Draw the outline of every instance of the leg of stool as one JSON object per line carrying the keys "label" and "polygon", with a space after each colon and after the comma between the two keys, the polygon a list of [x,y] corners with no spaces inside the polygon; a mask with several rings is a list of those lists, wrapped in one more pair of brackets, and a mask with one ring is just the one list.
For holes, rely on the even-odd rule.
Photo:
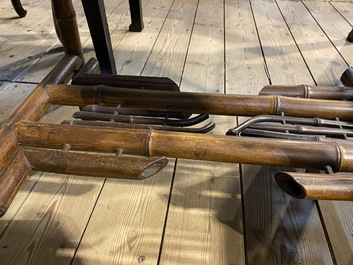
{"label": "leg of stool", "polygon": [[140,32],[143,30],[144,26],[142,14],[141,0],[129,0],[130,12],[132,24],[129,26],[129,31],[136,32]]}

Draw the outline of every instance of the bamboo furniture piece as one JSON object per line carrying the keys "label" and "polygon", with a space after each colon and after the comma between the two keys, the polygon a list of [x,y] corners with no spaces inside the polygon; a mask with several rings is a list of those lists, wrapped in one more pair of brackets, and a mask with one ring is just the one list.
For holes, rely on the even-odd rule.
{"label": "bamboo furniture piece", "polygon": [[[101,74],[97,61],[92,59],[85,64],[74,10],[70,0],[52,0],[54,20],[64,47],[65,56],[31,93],[11,116],[0,126],[0,216],[6,212],[23,181],[32,169],[41,171],[102,177],[142,179],[152,176],[164,168],[167,163],[167,157],[250,164],[267,165],[326,170],[327,175],[297,174],[281,172],[276,175],[277,183],[290,195],[300,198],[353,200],[350,181],[353,170],[353,144],[350,140],[353,117],[353,103],[349,101],[290,97],[285,88],[272,87],[266,88],[267,95],[253,96],[192,93],[180,92],[178,88],[169,78],[129,77]],[[193,114],[200,114],[197,119],[204,119],[205,113],[234,116],[255,116],[256,123],[252,120],[246,122],[237,128],[230,129],[226,135],[209,135],[189,133],[195,129],[176,131],[168,125],[174,115],[180,120],[176,123],[182,127],[195,124],[186,118]],[[80,107],[80,111],[76,115],[81,120],[65,121],[61,124],[50,124],[39,121],[52,105],[67,105]],[[140,114],[145,111],[150,115],[158,115],[162,112],[169,116],[165,119],[150,117],[146,123],[138,126],[112,122],[120,107],[134,109]],[[272,123],[279,123],[283,125],[299,123],[301,127],[295,127],[302,132],[304,127],[307,133],[297,138],[291,134],[292,127],[278,128]],[[315,124],[330,127],[338,127],[340,131],[321,128],[324,134],[320,134],[320,130],[306,127]],[[343,182],[332,185],[332,179],[337,179],[337,172],[344,172],[339,177]],[[93,112],[82,118],[88,108],[98,110],[99,118]],[[207,132],[214,125],[210,125],[196,132]],[[336,93],[338,88],[331,88],[330,93]],[[135,117],[129,116],[128,120],[131,124]],[[325,92],[327,88],[314,88]],[[314,181],[315,185],[303,178]],[[71,79],[73,84],[66,85]],[[314,135],[315,141],[308,136]],[[295,90],[294,96],[300,93]],[[318,185],[321,192],[317,192]]]}

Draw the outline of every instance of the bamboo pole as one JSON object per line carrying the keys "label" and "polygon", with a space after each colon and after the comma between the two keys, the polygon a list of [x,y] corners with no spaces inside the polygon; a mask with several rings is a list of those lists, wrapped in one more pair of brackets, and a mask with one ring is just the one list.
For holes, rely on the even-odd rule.
{"label": "bamboo pole", "polygon": [[315,200],[342,200],[353,201],[353,174],[349,173],[323,174],[308,173],[288,172],[280,172],[275,175],[276,183],[287,193],[293,197],[303,199],[303,198]]}
{"label": "bamboo pole", "polygon": [[18,150],[15,154],[13,158],[8,160],[7,166],[1,171],[0,176],[0,217],[4,215],[9,207],[14,198],[18,191],[21,185],[30,172],[31,168],[26,159],[22,151]]}
{"label": "bamboo pole", "polygon": [[310,98],[315,99],[340,100],[353,100],[353,87],[324,86],[311,86],[307,85],[289,86],[268,85],[263,87],[259,94],[260,95],[280,95],[290,97]]}
{"label": "bamboo pole", "polygon": [[76,55],[80,57],[82,61],[82,66],[84,63],[84,58],[78,29],[75,11],[71,0],[52,0],[52,4],[54,21],[55,26],[57,30],[57,34],[63,45],[65,54]]}
{"label": "bamboo pole", "polygon": [[310,168],[322,169],[326,166],[330,166],[336,171],[353,171],[353,144],[345,143],[294,141],[290,140],[268,139],[245,137],[236,137],[216,135],[199,135],[184,133],[137,129],[109,128],[102,128],[89,126],[69,125],[63,124],[59,125],[29,122],[19,122],[14,127],[14,131],[20,144],[25,145],[49,148],[61,148],[64,143],[70,145],[73,150],[104,152],[113,152],[118,148],[123,149],[125,153],[138,155],[153,156],[164,156],[168,157],[236,163]]}
{"label": "bamboo pole", "polygon": [[1,126],[0,129],[0,173],[4,168],[10,159],[11,160],[18,151],[20,148],[14,135],[13,134],[11,129],[7,126]]}
{"label": "bamboo pole", "polygon": [[353,102],[347,101],[322,100],[314,99],[300,99],[273,95],[261,96],[233,95],[183,92],[163,91],[128,89],[104,86],[83,86],[75,85],[71,86],[59,85],[47,85],[45,88],[54,104],[71,105],[76,105],[83,106],[92,104],[115,105],[120,105],[123,107],[130,107],[159,110],[182,111],[188,111],[194,113],[205,113],[221,115],[240,116],[273,115],[277,115],[283,113],[288,116],[307,117],[318,117],[328,119],[338,118],[342,120],[353,121]]}
{"label": "bamboo pole", "polygon": [[142,180],[152,176],[162,170],[167,165],[168,161],[166,158],[153,158],[119,155],[76,152],[77,151],[66,151],[49,149],[43,148],[23,147],[23,151],[29,162],[33,170],[41,171],[64,174],[110,178],[125,178]]}
{"label": "bamboo pole", "polygon": [[47,83],[64,83],[68,81],[72,76],[75,70],[79,67],[82,62],[80,58],[74,55],[65,55],[63,59],[55,66],[43,80],[30,94],[9,118],[4,124],[5,124],[11,127],[16,121],[22,120],[26,120],[37,121],[44,115],[51,103],[50,97],[49,96],[44,88]]}

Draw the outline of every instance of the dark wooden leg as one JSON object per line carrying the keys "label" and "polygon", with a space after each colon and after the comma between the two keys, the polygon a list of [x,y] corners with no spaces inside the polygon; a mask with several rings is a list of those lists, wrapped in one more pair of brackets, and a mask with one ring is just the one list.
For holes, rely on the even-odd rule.
{"label": "dark wooden leg", "polygon": [[108,25],[104,4],[103,0],[81,0],[83,5],[84,10],[87,21],[92,39],[96,55],[98,61],[100,66],[101,72],[105,74],[117,74],[116,67],[112,47]]}
{"label": "dark wooden leg", "polygon": [[348,35],[346,39],[347,41],[352,42],[353,42],[353,28]]}
{"label": "dark wooden leg", "polygon": [[22,6],[22,5],[20,0],[11,0],[11,2],[16,12],[21,18],[26,16],[27,12]]}
{"label": "dark wooden leg", "polygon": [[142,13],[141,0],[129,0],[129,2],[131,18],[132,23],[131,24],[129,27],[129,31],[136,32],[140,32],[143,30],[144,26]]}

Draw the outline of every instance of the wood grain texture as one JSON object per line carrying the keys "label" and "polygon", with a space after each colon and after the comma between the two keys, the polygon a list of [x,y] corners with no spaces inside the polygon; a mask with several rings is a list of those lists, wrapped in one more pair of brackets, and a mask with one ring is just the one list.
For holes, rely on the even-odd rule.
{"label": "wood grain texture", "polygon": [[353,261],[353,248],[352,233],[352,229],[353,219],[352,221],[353,206],[352,202],[345,202],[323,201],[319,202],[321,212],[322,214],[332,247],[336,263],[340,265],[347,264],[351,264]]}
{"label": "wood grain texture", "polygon": [[238,167],[234,164],[214,163],[196,161],[178,160],[175,179],[172,194],[160,264],[244,264],[243,228],[241,202]]}
{"label": "wood grain texture", "polygon": [[199,4],[194,24],[193,33],[189,46],[187,58],[185,65],[184,72],[182,80],[181,89],[183,91],[206,92],[211,93],[224,93],[224,31],[223,24],[224,18],[223,9],[223,5],[216,0],[205,0]]}
{"label": "wood grain texture", "polygon": [[[328,232],[328,236],[331,244],[335,260],[337,264],[351,264],[353,260],[353,244],[352,235],[350,227],[352,222],[351,217],[353,206],[352,202],[341,202],[319,201],[319,204],[323,220],[326,228]],[[326,3],[311,3],[306,2],[305,4],[309,7],[310,12],[312,12],[320,26],[330,38],[344,59],[350,64],[352,60],[352,54],[351,50],[353,46],[352,44],[345,41],[346,34],[348,34],[351,29],[351,25],[345,26],[345,21],[352,21],[352,3],[332,3],[335,9],[332,9],[331,6]],[[340,75],[332,77],[332,83],[336,83]],[[321,81],[319,75],[318,77],[314,76],[314,77],[320,85]],[[343,21],[338,17],[342,15],[345,20]],[[338,9],[340,13],[336,13]]]}
{"label": "wood grain texture", "polygon": [[[243,228],[238,166],[233,164],[202,162],[196,161],[178,160],[169,211],[160,264],[244,264]],[[206,1],[200,1],[193,29],[181,84],[181,91],[194,91],[214,93],[224,93],[224,36],[223,21],[224,17],[222,4],[218,1]],[[217,129],[212,133],[224,134],[225,130],[234,125],[235,121],[232,117],[211,116],[212,120],[217,123]]]}
{"label": "wood grain texture", "polygon": [[[4,230],[0,238],[0,242],[2,254],[5,258],[1,260],[2,264],[43,264],[47,263],[54,264],[69,264],[80,240],[100,191],[104,180],[100,179],[94,179],[85,177],[81,178],[65,175],[45,173],[36,173],[34,176],[29,178],[19,191],[19,195],[15,200],[13,207],[10,207],[10,215],[0,221],[1,226]],[[73,107],[56,107],[49,111],[43,120],[48,121],[58,122],[60,117],[65,119],[72,113]]]}
{"label": "wood grain texture", "polygon": [[178,84],[180,84],[181,79],[181,75],[183,71],[187,50],[192,32],[194,19],[196,12],[198,2],[194,0],[190,1],[184,0],[179,0],[174,2],[169,11],[166,20],[153,48],[148,61],[144,68],[144,74],[151,76],[159,75],[168,77]]}
{"label": "wood grain texture", "polygon": [[[10,116],[14,110],[25,98],[33,89],[36,85],[28,84],[20,84],[4,83],[0,89],[0,124],[6,120]],[[30,192],[36,184],[41,174],[32,172],[27,178],[23,184],[19,192],[15,198],[6,214],[0,221],[0,239],[1,236],[10,224],[25,201],[29,195]]]}
{"label": "wood grain texture", "polygon": [[[97,207],[93,213],[92,217],[74,260],[74,264],[148,264],[157,264],[159,256],[160,246],[163,239],[163,232],[168,204],[170,188],[174,169],[174,161],[170,160],[168,167],[159,174],[147,180],[141,182],[121,181],[107,181],[98,202]],[[142,33],[127,33],[122,40],[116,43],[115,49],[129,58],[121,59],[117,56],[117,70],[123,74],[145,74],[143,69],[149,54],[160,31],[154,27],[154,15],[157,28],[163,25],[161,19],[166,16],[171,3],[162,1],[151,1],[146,4],[144,11],[145,16],[145,27]],[[161,72],[155,72],[156,76],[160,76]],[[153,64],[150,58],[147,63]],[[181,71],[176,68],[172,71]],[[150,20],[146,20],[151,15]]]}
{"label": "wood grain texture", "polygon": [[344,72],[347,67],[345,62],[327,37],[322,31],[304,5],[300,2],[280,2],[278,4],[287,24],[304,59],[311,73],[317,81],[317,84],[322,85],[338,85],[340,75]]}
{"label": "wood grain texture", "polygon": [[262,48],[269,72],[276,74],[271,76],[271,80],[272,84],[280,85],[282,81],[288,84],[296,84],[305,77],[310,75],[295,42],[292,37],[275,2],[271,0],[269,1],[251,1],[251,5],[253,10]]}
{"label": "wood grain texture", "polygon": [[[34,1],[34,2],[25,18],[19,19],[7,26],[5,31],[1,33],[0,40],[1,45],[0,54],[2,58],[0,65],[0,79],[5,80],[17,80],[22,77],[23,81],[24,80],[23,76],[44,56],[53,53],[53,49],[58,42],[55,32],[51,15],[51,5],[50,1]],[[80,9],[80,0],[74,1],[77,14],[82,19],[82,6]],[[50,71],[57,61],[50,64],[42,76],[37,75],[37,78],[43,78],[46,73]],[[48,12],[48,16],[42,16],[47,12]],[[26,80],[27,81],[34,81],[33,80]]]}
{"label": "wood grain texture", "polygon": [[[179,160],[176,167],[175,179],[172,183],[173,159],[167,172],[144,182],[110,180],[106,183],[69,176],[35,173],[28,178],[6,216],[0,220],[0,264],[140,264],[334,264],[349,264],[353,263],[351,234],[352,214],[350,203],[318,202],[324,225],[320,220],[317,205],[310,201],[299,201],[284,195],[273,181],[272,177],[277,168],[267,167],[242,166],[239,173],[237,165]],[[353,25],[352,3],[332,1],[330,3],[306,1],[304,6],[301,2],[285,1],[224,1],[207,1],[157,0],[143,1],[146,34],[126,32],[130,21],[127,1],[105,0],[118,68],[121,73],[171,77],[176,82],[182,82],[181,90],[227,93],[254,94],[269,82],[276,84],[326,83],[335,84],[340,76],[339,65],[333,63],[341,56],[350,64],[350,45],[343,40],[344,31],[349,28],[340,15]],[[31,1],[21,0],[30,13],[34,14],[38,24],[21,20],[6,20],[13,10],[6,0],[1,7],[5,15],[0,15],[0,47],[0,71],[11,79],[38,82],[62,56],[52,27],[51,14],[34,9],[49,6],[49,1],[39,0]],[[0,87],[0,124],[33,88],[30,84],[5,84]],[[72,109],[55,107],[50,110],[46,117],[57,124],[71,113]],[[222,134],[236,123],[234,118],[211,117],[219,125],[215,133]],[[84,19],[80,26],[86,56],[94,56]],[[335,53],[322,34],[327,36],[340,53]],[[2,46],[6,40],[12,40],[12,46]],[[28,47],[24,46],[18,32],[22,34]],[[326,227],[329,237],[325,238],[322,225]],[[13,51],[20,51],[14,58]],[[333,253],[327,249],[330,243]]]}
{"label": "wood grain texture", "polygon": [[157,264],[166,213],[171,180],[174,167],[171,159],[166,169],[149,179],[142,181],[135,181],[121,180],[117,181],[107,180],[84,236],[82,240],[73,264],[138,264],[143,262],[143,264]]}
{"label": "wood grain texture", "polygon": [[2,264],[68,264],[72,257],[88,220],[91,212],[86,210],[93,207],[100,189],[99,180],[87,180],[87,178],[77,178],[64,175],[59,176],[46,173],[41,176],[39,181],[16,216],[14,220],[10,223],[0,239]]}
{"label": "wood grain texture", "polygon": [[318,24],[332,43],[339,53],[342,56],[346,63],[351,64],[353,61],[353,45],[346,40],[348,34],[352,29],[352,27],[344,17],[344,13],[340,14],[334,6],[337,3],[321,2],[305,2],[305,5],[308,9]]}
{"label": "wood grain texture", "polygon": [[225,54],[226,62],[225,67],[226,83],[226,93],[235,94],[256,95],[261,87],[268,83],[268,78],[265,71],[267,67],[264,60],[258,37],[255,23],[253,17],[250,3],[246,1],[229,1],[231,0],[225,2]]}
{"label": "wood grain texture", "polygon": [[[320,221],[318,213],[314,203],[310,201],[300,201],[287,197],[274,182],[273,175],[279,169],[272,167],[259,167],[242,165],[241,170],[242,176],[244,203],[246,246],[247,260],[248,264],[332,264],[330,253]],[[276,4],[272,1],[251,1],[258,32],[268,68],[269,78],[273,84],[296,84],[312,82],[311,77],[297,49],[296,45]]]}
{"label": "wood grain texture", "polygon": [[0,91],[0,123],[1,123],[7,119],[12,113],[29,94],[34,88],[37,85],[29,84],[20,84],[6,83],[8,84],[4,85]]}
{"label": "wood grain texture", "polygon": [[[143,72],[144,67],[149,58],[152,49],[159,35],[165,19],[170,9],[172,2],[163,0],[150,0],[144,7],[144,13],[149,14],[144,16],[144,28],[142,32],[138,33],[134,32],[130,32],[124,35],[114,53],[117,64],[117,68],[118,74],[135,75],[145,75]],[[114,41],[114,35],[112,37]]]}

